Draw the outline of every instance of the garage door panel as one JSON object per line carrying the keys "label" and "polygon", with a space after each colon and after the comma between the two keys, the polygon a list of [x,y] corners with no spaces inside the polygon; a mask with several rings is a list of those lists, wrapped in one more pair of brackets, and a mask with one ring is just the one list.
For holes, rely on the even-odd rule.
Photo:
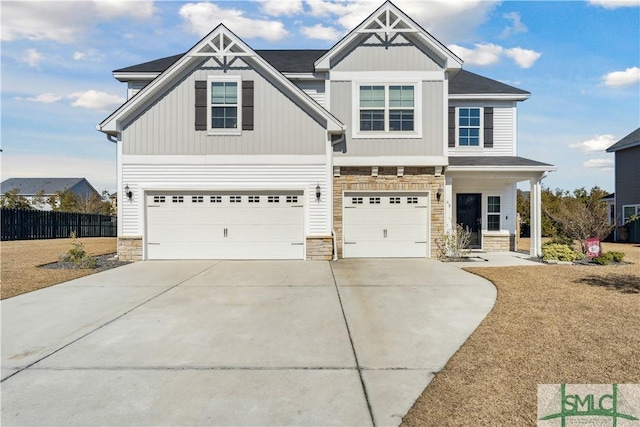
{"label": "garage door panel", "polygon": [[344,218],[343,225],[344,240],[343,253],[345,257],[427,257],[427,242],[429,218],[428,199],[426,193],[407,193],[377,192],[375,193],[346,193],[344,197]]}
{"label": "garage door panel", "polygon": [[256,193],[228,192],[212,194],[175,192],[162,195],[152,193],[147,196],[147,259],[304,259],[304,209],[301,203],[303,193],[285,192],[264,192]]}

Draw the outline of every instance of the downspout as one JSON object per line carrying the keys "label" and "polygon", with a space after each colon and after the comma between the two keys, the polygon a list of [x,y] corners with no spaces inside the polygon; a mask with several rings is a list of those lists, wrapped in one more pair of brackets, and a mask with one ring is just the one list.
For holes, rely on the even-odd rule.
{"label": "downspout", "polygon": [[113,136],[109,134],[106,134],[106,136],[108,140],[109,141],[113,143],[115,143],[117,144],[117,141],[118,143],[117,139],[113,139]]}
{"label": "downspout", "polygon": [[336,261],[338,260],[337,251],[337,239],[336,234],[334,229],[332,229],[331,234],[332,234],[333,242],[333,256],[332,261]]}

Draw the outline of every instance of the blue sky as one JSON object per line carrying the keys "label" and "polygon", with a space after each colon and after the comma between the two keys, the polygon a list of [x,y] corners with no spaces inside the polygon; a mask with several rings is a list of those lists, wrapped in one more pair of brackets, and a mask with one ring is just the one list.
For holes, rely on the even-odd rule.
{"label": "blue sky", "polygon": [[[1,116],[2,180],[11,177],[85,177],[99,190],[115,191],[116,147],[94,128],[126,99],[126,85],[112,78],[112,70],[184,52],[222,21],[254,49],[329,48],[383,2],[358,0],[285,0],[192,2],[103,0],[99,1],[0,2],[2,31],[1,58]],[[466,61],[463,68],[532,92],[531,98],[518,106],[518,155],[554,164],[559,168],[545,179],[546,187],[570,189],[597,186],[613,192],[613,156],[603,150],[640,126],[640,0],[546,1],[430,1],[398,0],[394,3]]]}

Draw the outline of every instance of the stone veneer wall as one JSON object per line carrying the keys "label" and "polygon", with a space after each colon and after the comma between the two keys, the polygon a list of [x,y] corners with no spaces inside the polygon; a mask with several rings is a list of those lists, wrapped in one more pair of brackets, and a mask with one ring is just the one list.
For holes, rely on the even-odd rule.
{"label": "stone veneer wall", "polygon": [[436,198],[436,193],[439,188],[445,189],[445,180],[443,175],[436,176],[434,167],[405,167],[403,176],[397,176],[397,167],[379,167],[378,176],[371,176],[372,167],[340,167],[340,176],[333,176],[333,209],[334,229],[336,234],[338,257],[342,259],[343,217],[343,195],[345,191],[365,191],[369,190],[388,191],[430,191],[430,210],[431,214],[430,223],[431,258],[437,257],[437,247],[435,243],[435,238],[444,232],[444,198],[439,203]]}
{"label": "stone veneer wall", "polygon": [[306,237],[306,260],[319,260],[328,261],[332,260],[333,256],[333,240],[332,236],[316,236],[312,237]]}
{"label": "stone veneer wall", "polygon": [[117,251],[118,255],[118,259],[122,261],[138,261],[142,260],[142,236],[120,236],[118,238]]}
{"label": "stone veneer wall", "polygon": [[482,249],[488,252],[509,251],[515,251],[515,235],[498,235],[484,234],[482,237]]}

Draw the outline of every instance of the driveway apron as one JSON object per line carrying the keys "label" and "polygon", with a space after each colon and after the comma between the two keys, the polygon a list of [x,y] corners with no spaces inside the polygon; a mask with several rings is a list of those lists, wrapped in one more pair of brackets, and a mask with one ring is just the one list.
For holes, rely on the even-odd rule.
{"label": "driveway apron", "polygon": [[496,291],[490,283],[446,264],[429,260],[342,260],[337,262],[269,261],[144,261],[2,301],[2,426],[11,425],[379,425],[398,425],[417,397],[493,306]]}

